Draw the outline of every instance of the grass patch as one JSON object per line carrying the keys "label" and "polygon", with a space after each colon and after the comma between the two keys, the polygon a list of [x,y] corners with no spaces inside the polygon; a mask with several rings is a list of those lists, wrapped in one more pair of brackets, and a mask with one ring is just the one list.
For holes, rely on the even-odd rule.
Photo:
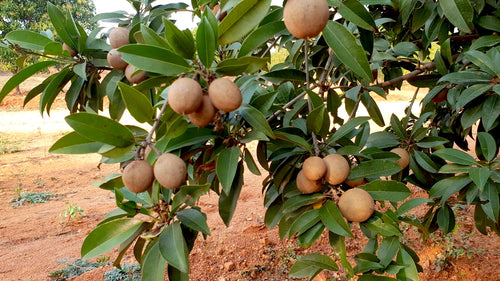
{"label": "grass patch", "polygon": [[8,154],[17,152],[21,151],[20,146],[20,142],[18,141],[13,141],[1,136],[0,137],[0,155],[4,154]]}
{"label": "grass patch", "polygon": [[83,261],[82,259],[76,259],[73,261],[67,259],[63,260],[56,261],[56,263],[67,264],[64,268],[49,273],[50,281],[62,281],[67,280],[73,277],[79,276],[88,271],[90,271],[102,266],[107,265],[107,261],[102,261],[94,263],[94,262]]}
{"label": "grass patch", "polygon": [[104,272],[105,281],[140,281],[141,279],[141,273],[140,266],[137,264],[124,264],[121,269],[116,268],[105,273]]}
{"label": "grass patch", "polygon": [[37,203],[44,203],[48,201],[51,197],[52,198],[56,196],[50,192],[21,192],[15,197],[9,200],[11,201],[13,207],[21,206],[25,204],[26,203],[36,204]]}

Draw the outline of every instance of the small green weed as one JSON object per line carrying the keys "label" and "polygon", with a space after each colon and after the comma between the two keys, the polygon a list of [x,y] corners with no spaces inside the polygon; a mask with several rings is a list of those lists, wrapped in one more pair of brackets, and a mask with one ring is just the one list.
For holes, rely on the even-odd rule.
{"label": "small green weed", "polygon": [[82,208],[77,205],[70,204],[69,202],[65,202],[68,206],[66,209],[61,212],[58,216],[60,220],[60,225],[65,225],[69,224],[70,220],[73,218],[80,218],[85,217],[85,214]]}
{"label": "small green weed", "polygon": [[0,136],[0,155],[3,154],[8,154],[21,151],[20,148],[20,142],[16,141],[12,141],[4,137]]}
{"label": "small green weed", "polygon": [[68,264],[63,268],[56,271],[50,272],[49,275],[51,281],[64,281],[69,279],[73,277],[79,276],[88,271],[90,271],[102,266],[106,265],[108,263],[95,263],[84,261],[80,259],[76,259],[72,262],[68,259],[60,260],[55,262],[61,264]]}
{"label": "small green weed", "polygon": [[10,200],[11,203],[12,201],[12,206],[15,207],[24,205],[24,203],[30,203],[34,204],[39,203],[44,203],[48,201],[51,197],[52,198],[56,196],[50,192],[22,192],[18,189],[14,190],[18,195]]}
{"label": "small green weed", "polygon": [[121,269],[116,268],[112,270],[105,273],[104,272],[105,281],[140,281],[142,276],[141,273],[140,266],[136,264],[124,264]]}

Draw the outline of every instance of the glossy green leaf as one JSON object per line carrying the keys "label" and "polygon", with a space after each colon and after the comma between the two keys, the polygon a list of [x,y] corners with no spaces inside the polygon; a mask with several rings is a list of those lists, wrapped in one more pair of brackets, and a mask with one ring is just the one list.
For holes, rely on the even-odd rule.
{"label": "glossy green leaf", "polygon": [[342,215],[337,205],[330,200],[327,200],[319,210],[319,215],[323,223],[328,229],[331,232],[342,236],[353,237],[353,235],[350,230],[350,225],[346,221]]}
{"label": "glossy green leaf", "polygon": [[[200,60],[207,69],[209,69],[214,61],[215,52],[217,45],[217,30],[213,30],[212,26],[207,18],[204,16],[201,20],[196,33],[196,49]],[[206,12],[211,14],[210,9],[205,9],[210,12]]]}
{"label": "glossy green leaf", "polygon": [[314,226],[320,221],[319,212],[320,211],[316,209],[312,209],[306,211],[294,218],[293,222],[291,226],[290,231],[288,234],[290,237],[296,234],[300,235],[302,234]]}
{"label": "glossy green leaf", "polygon": [[397,254],[400,247],[400,242],[398,237],[390,236],[392,237],[385,237],[380,245],[378,250],[377,257],[379,258],[380,262],[383,266],[388,266]]}
{"label": "glossy green leaf", "polygon": [[487,36],[482,36],[473,42],[470,47],[470,50],[474,50],[481,49],[486,47],[490,47],[496,45],[500,43],[500,36],[496,35],[485,35]]}
{"label": "glossy green leaf", "polygon": [[300,278],[309,277],[313,277],[321,271],[326,270],[337,271],[338,267],[333,259],[327,256],[315,253],[299,257],[295,263],[291,268],[289,274],[291,277]]}
{"label": "glossy green leaf", "polygon": [[275,137],[278,139],[284,140],[290,142],[291,142],[302,147],[306,149],[307,151],[312,152],[312,148],[310,144],[303,138],[297,135],[292,134],[280,131],[276,132],[275,133]]}
{"label": "glossy green leaf", "polygon": [[380,218],[376,216],[372,216],[368,221],[361,223],[360,224],[361,227],[365,227],[367,228],[371,231],[377,234],[379,234],[385,236],[402,236],[401,231],[394,225],[390,223],[385,222]]}
{"label": "glossy green leaf", "polygon": [[175,53],[184,58],[189,59],[193,58],[195,51],[195,43],[193,38],[191,32],[186,33],[178,29],[171,21],[164,17],[165,37],[170,47]]}
{"label": "glossy green leaf", "polygon": [[460,175],[454,177],[446,178],[439,181],[432,186],[429,192],[429,197],[432,199],[442,197],[441,203],[444,203],[450,196],[459,191],[467,185],[472,182],[468,175]]}
{"label": "glossy green leaf", "polygon": [[496,144],[495,140],[492,135],[489,134],[484,132],[480,132],[477,134],[477,138],[480,144],[480,146],[482,153],[487,161],[491,161],[495,158],[497,150]]}
{"label": "glossy green leaf", "polygon": [[122,59],[127,62],[142,70],[161,74],[169,76],[177,75],[190,70],[190,66],[186,60],[174,53],[166,49],[150,45],[131,44],[121,47],[118,51],[122,53]]}
{"label": "glossy green leaf", "polygon": [[464,54],[471,62],[477,66],[482,70],[493,76],[500,76],[500,74],[496,69],[494,60],[492,61],[490,57],[486,54],[482,52],[475,50],[469,50]]}
{"label": "glossy green leaf", "polygon": [[399,264],[404,265],[405,267],[397,273],[397,276],[398,280],[419,280],[419,277],[417,268],[414,261],[411,256],[404,248],[402,246],[398,253],[396,260]]}
{"label": "glossy green leaf", "polygon": [[381,127],[385,127],[385,123],[384,118],[381,111],[378,106],[375,100],[371,97],[367,91],[365,91],[361,96],[361,100],[363,104],[366,108],[370,117],[371,117],[372,121],[376,124]]}
{"label": "glossy green leaf", "polygon": [[255,175],[260,176],[261,174],[261,173],[256,163],[255,162],[253,157],[249,150],[246,147],[244,150],[244,160],[249,171],[253,173]]}
{"label": "glossy green leaf", "polygon": [[426,198],[422,198],[420,197],[418,198],[413,198],[401,204],[397,210],[397,215],[400,216],[404,215],[407,212],[418,206],[432,202],[433,201]]}
{"label": "glossy green leaf", "polygon": [[469,33],[471,33],[473,29],[473,24],[472,22],[474,14],[474,10],[469,0],[440,0],[439,3],[447,19],[460,30]]}
{"label": "glossy green leaf", "polygon": [[216,68],[216,72],[220,74],[230,76],[234,76],[239,75],[245,73],[250,74],[258,71],[267,64],[268,60],[267,58],[253,57],[249,57],[232,58],[224,60],[219,63]]}
{"label": "glossy green leaf", "polygon": [[310,205],[315,203],[323,199],[325,195],[321,194],[315,193],[314,194],[302,195],[298,195],[291,198],[285,201],[284,206],[284,211],[283,209],[284,214],[293,212],[302,207]]}
{"label": "glossy green leaf", "polygon": [[[205,128],[200,128],[190,127],[181,135],[172,139],[166,135],[166,138],[161,140],[166,142],[166,146],[163,146],[165,152],[169,152],[185,147],[192,145],[198,144],[202,144],[209,140],[213,139],[217,136],[214,135],[212,130]],[[158,148],[160,149],[163,147],[158,144]]]}
{"label": "glossy green leaf", "polygon": [[433,155],[437,156],[447,161],[449,161],[453,163],[464,165],[476,165],[477,163],[475,159],[467,153],[457,149],[449,148],[443,148],[445,149],[440,149],[433,153]]}
{"label": "glossy green leaf", "polygon": [[455,217],[453,211],[450,206],[447,205],[449,204],[446,204],[440,208],[439,209],[437,213],[437,222],[440,229],[443,234],[447,234],[451,232],[455,227]]}
{"label": "glossy green leaf", "polygon": [[359,277],[358,281],[396,281],[399,279],[395,279],[390,277],[377,275],[369,274],[365,274]]}
{"label": "glossy green leaf", "polygon": [[69,82],[71,78],[74,75],[67,66],[59,72],[48,84],[44,90],[40,98],[40,111],[41,115],[45,109],[50,116],[50,109],[58,94],[61,93],[65,85]]}
{"label": "glossy green leaf", "polygon": [[123,99],[128,110],[134,119],[141,123],[152,121],[154,112],[154,109],[152,105],[150,100],[142,93],[137,90],[133,87],[126,84],[122,82],[119,82],[118,85]]}
{"label": "glossy green leaf", "polygon": [[247,104],[243,104],[239,109],[239,112],[242,116],[253,128],[265,134],[269,137],[274,139],[275,138],[274,133],[271,128],[264,115],[259,111],[253,107]]}
{"label": "glossy green leaf", "polygon": [[500,207],[498,185],[490,181],[488,181],[484,189],[480,194],[480,199],[487,202],[481,206],[485,213],[491,220],[496,222],[499,220],[500,212]]}
{"label": "glossy green leaf", "polygon": [[8,33],[5,37],[10,43],[18,45],[22,48],[31,50],[36,51],[44,51],[45,47],[49,44],[53,42],[52,40],[39,33],[33,31],[27,30],[15,30]]}
{"label": "glossy green leaf", "polygon": [[150,243],[154,243],[144,255],[141,262],[141,270],[142,274],[141,279],[143,281],[163,281],[165,273],[166,265],[166,261],[161,254],[159,245],[158,240]]}
{"label": "glossy green leaf", "polygon": [[467,166],[455,164],[445,164],[439,169],[439,173],[445,174],[450,173],[448,174],[464,173],[468,173],[470,169],[470,166]]}
{"label": "glossy green leaf", "polygon": [[271,0],[242,0],[231,9],[219,25],[218,35],[219,35],[218,41],[220,45],[229,44],[239,40],[257,26],[267,13],[270,7]]}
{"label": "glossy green leaf", "polygon": [[437,173],[439,169],[439,166],[426,154],[420,151],[415,151],[413,156],[416,161],[420,167],[421,167],[425,170],[431,173]]}
{"label": "glossy green leaf", "polygon": [[466,85],[481,84],[479,83],[485,84],[489,83],[492,78],[493,78],[490,74],[482,72],[475,71],[469,70],[454,72],[444,75],[437,83],[444,82],[448,82],[461,85]]}
{"label": "glossy green leaf", "polygon": [[490,131],[493,127],[497,121],[500,115],[500,94],[498,95],[491,95],[486,98],[482,105],[481,116],[482,114],[482,124],[486,131]]}
{"label": "glossy green leaf", "polygon": [[406,185],[400,182],[392,180],[375,180],[359,187],[365,190],[371,195],[374,200],[381,201],[386,200],[391,202],[402,201],[409,197],[411,194],[411,192]]}
{"label": "glossy green leaf", "polygon": [[226,226],[228,226],[234,214],[235,209],[242,189],[243,183],[243,173],[244,169],[240,162],[237,166],[238,168],[233,182],[229,194],[221,193],[219,199],[219,214]]}
{"label": "glossy green leaf", "polygon": [[81,251],[82,259],[86,260],[103,254],[118,246],[125,241],[139,229],[144,223],[143,221],[133,218],[121,218],[100,225],[93,230],[85,239],[82,245]]}
{"label": "glossy green leaf", "polygon": [[353,167],[349,175],[349,179],[352,180],[364,178],[372,178],[392,175],[401,171],[401,167],[393,161],[389,160],[381,159],[373,159],[375,160],[363,161],[358,166]]}
{"label": "glossy green leaf", "polygon": [[218,179],[222,186],[223,190],[226,195],[231,191],[231,187],[233,183],[236,174],[238,163],[241,153],[237,145],[229,148],[224,149],[219,155],[217,159],[216,166],[216,171]]}
{"label": "glossy green leaf", "polygon": [[350,120],[338,129],[333,135],[330,139],[329,142],[330,144],[339,140],[350,133],[357,127],[367,122],[371,119],[368,117],[357,117]]}
{"label": "glossy green leaf", "polygon": [[394,147],[399,145],[399,140],[398,136],[390,132],[384,131],[379,131],[381,132],[377,132],[370,134],[369,138],[368,138],[366,146],[369,147],[374,147],[379,148],[381,149]]}
{"label": "glossy green leaf", "polygon": [[207,224],[207,216],[203,213],[197,209],[191,208],[187,209],[185,209],[178,212],[177,211],[177,216],[180,221],[186,226],[196,231],[203,233],[207,235],[210,235],[210,229]]}
{"label": "glossy green leaf", "polygon": [[189,253],[186,242],[183,235],[180,223],[178,222],[174,222],[166,227],[160,235],[159,238],[159,249],[163,258],[167,261],[170,266],[172,266],[185,273],[189,273]]}
{"label": "glossy green leaf", "polygon": [[91,140],[119,147],[127,147],[135,142],[132,132],[126,127],[108,118],[94,114],[82,112],[67,116],[65,119],[68,124],[79,134]]}
{"label": "glossy green leaf", "polygon": [[367,30],[377,31],[377,27],[373,18],[363,5],[357,0],[350,0],[344,1],[336,0],[332,0],[328,2],[330,2],[337,8],[342,17],[358,26]]}
{"label": "glossy green leaf", "polygon": [[279,84],[285,81],[299,81],[304,82],[306,81],[306,77],[305,73],[299,70],[295,69],[280,69],[282,70],[277,70],[269,72],[263,75],[262,74],[262,78],[273,83],[278,84]]}
{"label": "glossy green leaf", "polygon": [[141,30],[142,36],[144,39],[145,43],[152,46],[156,46],[161,48],[165,48],[169,47],[169,45],[165,38],[164,38],[159,35],[152,29],[147,26],[143,25],[141,25]]}
{"label": "glossy green leaf", "polygon": [[418,146],[422,148],[432,148],[440,146],[449,142],[449,140],[445,138],[436,136],[429,136],[425,137],[418,142],[417,145]]}
{"label": "glossy green leaf", "polygon": [[68,154],[78,154],[95,153],[99,151],[103,144],[98,142],[96,142],[82,136],[76,132],[71,132],[62,137],[53,144],[49,149],[49,153]]}
{"label": "glossy green leaf", "polygon": [[0,103],[4,98],[8,94],[24,81],[35,74],[49,67],[57,64],[59,62],[53,61],[41,61],[43,62],[36,63],[25,68],[20,71],[12,76],[5,84],[0,91]]}
{"label": "glossy green leaf", "polygon": [[75,48],[77,45],[77,40],[79,36],[78,31],[72,18],[70,16],[68,21],[68,17],[63,12],[60,8],[50,2],[47,2],[47,10],[50,20],[56,31],[58,35],[62,40],[64,42],[70,46],[71,48]]}
{"label": "glossy green leaf", "polygon": [[334,21],[329,21],[323,31],[323,35],[327,43],[335,53],[339,60],[349,68],[357,75],[371,82],[373,81],[373,77],[367,57],[364,50],[356,41],[355,37],[351,34],[349,30],[339,23]]}
{"label": "glossy green leaf", "polygon": [[470,177],[475,184],[479,189],[481,191],[483,191],[486,184],[490,176],[490,170],[486,167],[470,167],[469,174]]}
{"label": "glossy green leaf", "polygon": [[486,16],[481,16],[478,21],[478,25],[485,29],[491,30],[496,32],[500,32],[500,19],[498,16],[488,15],[484,15]]}
{"label": "glossy green leaf", "polygon": [[286,28],[283,21],[275,21],[261,26],[250,34],[243,42],[239,52],[238,56],[241,57],[248,55],[250,55],[252,51],[259,47],[267,41],[275,36],[279,35],[285,32]]}
{"label": "glossy green leaf", "polygon": [[487,84],[475,84],[462,91],[458,99],[456,107],[458,108],[462,108],[468,104],[474,99],[479,97],[492,88],[492,86]]}
{"label": "glossy green leaf", "polygon": [[320,136],[324,136],[328,133],[330,126],[330,118],[327,111],[326,107],[322,104],[322,106],[316,108],[312,111],[310,113],[307,117],[306,122],[308,130],[311,131]]}

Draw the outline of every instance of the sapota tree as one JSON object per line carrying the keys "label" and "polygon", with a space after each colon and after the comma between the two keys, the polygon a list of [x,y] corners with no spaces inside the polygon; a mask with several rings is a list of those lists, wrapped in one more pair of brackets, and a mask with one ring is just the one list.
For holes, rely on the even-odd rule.
{"label": "sapota tree", "polygon": [[[100,153],[103,164],[121,163],[124,173],[110,175],[97,185],[114,193],[117,207],[83,241],[82,257],[89,260],[119,246],[118,266],[124,253],[131,248],[142,268],[143,280],[163,280],[166,271],[170,280],[189,280],[189,253],[198,237],[211,234],[205,215],[197,205],[198,199],[211,190],[219,196],[219,215],[228,226],[237,204],[245,172],[260,174],[259,165],[267,174],[263,187],[266,225],[270,228],[278,227],[281,238],[294,236],[302,246],[311,246],[326,230],[337,255],[330,257],[315,253],[300,257],[289,272],[292,277],[313,277],[323,270],[343,270],[348,278],[358,276],[360,280],[418,280],[419,258],[402,237],[401,223],[417,226],[424,239],[435,230],[446,234],[455,228],[454,204],[473,204],[476,227],[480,233],[500,232],[500,172],[499,168],[500,92],[500,2],[490,0],[449,0],[357,1],[289,0],[285,7],[271,6],[270,0],[212,1],[194,0],[192,11],[183,3],[156,6],[153,1],[130,1],[138,12],[131,16],[120,13],[103,14],[96,18],[117,21],[122,28],[110,33],[111,46],[94,31],[88,34],[69,14],[49,3],[48,12],[55,32],[62,42],[28,30],[11,31],[3,40],[18,49],[45,56],[42,62],[26,66],[9,80],[0,92],[0,100],[19,84],[34,74],[53,66],[61,68],[28,93],[25,103],[40,95],[40,112],[49,114],[55,97],[64,94],[70,113],[65,120],[74,130],[57,141],[49,150],[54,153]],[[410,97],[406,115],[385,120],[373,96],[386,97],[389,89],[399,88],[405,81],[416,87],[429,89],[418,112],[410,111],[417,95]],[[348,263],[344,238],[352,236],[351,225],[358,224],[369,241],[361,253],[353,253],[356,264]],[[190,12],[200,20],[195,32],[179,29],[167,17],[174,11]],[[270,51],[283,47],[289,54],[284,62],[270,66]],[[125,109],[148,130],[119,122]],[[411,198],[406,183],[411,183],[428,193],[428,198]],[[425,217],[417,218],[407,212],[422,204],[427,210]],[[247,146],[257,142],[256,160]],[[359,116],[359,107],[366,107],[369,116]],[[346,109],[349,117],[342,119],[337,112]],[[107,97],[110,106],[105,109],[103,101]],[[109,118],[99,114],[109,109]],[[372,130],[373,123],[385,129]],[[63,43],[73,50],[62,50]]]}

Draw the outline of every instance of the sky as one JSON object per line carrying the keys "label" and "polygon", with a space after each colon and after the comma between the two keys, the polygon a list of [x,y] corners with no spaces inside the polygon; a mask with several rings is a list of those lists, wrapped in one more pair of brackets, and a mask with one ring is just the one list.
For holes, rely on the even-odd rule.
{"label": "sky", "polygon": [[[96,13],[102,13],[118,11],[118,10],[125,11],[132,13],[135,11],[130,4],[125,0],[93,0],[96,8]],[[178,27],[181,29],[192,28],[197,24],[192,22],[192,14],[189,12],[178,12],[172,15],[172,19],[177,20],[176,25]],[[181,0],[158,0],[154,2],[155,5],[160,4],[175,3],[184,2],[190,4],[191,1]],[[272,0],[272,5],[279,5],[283,3],[283,0]]]}

